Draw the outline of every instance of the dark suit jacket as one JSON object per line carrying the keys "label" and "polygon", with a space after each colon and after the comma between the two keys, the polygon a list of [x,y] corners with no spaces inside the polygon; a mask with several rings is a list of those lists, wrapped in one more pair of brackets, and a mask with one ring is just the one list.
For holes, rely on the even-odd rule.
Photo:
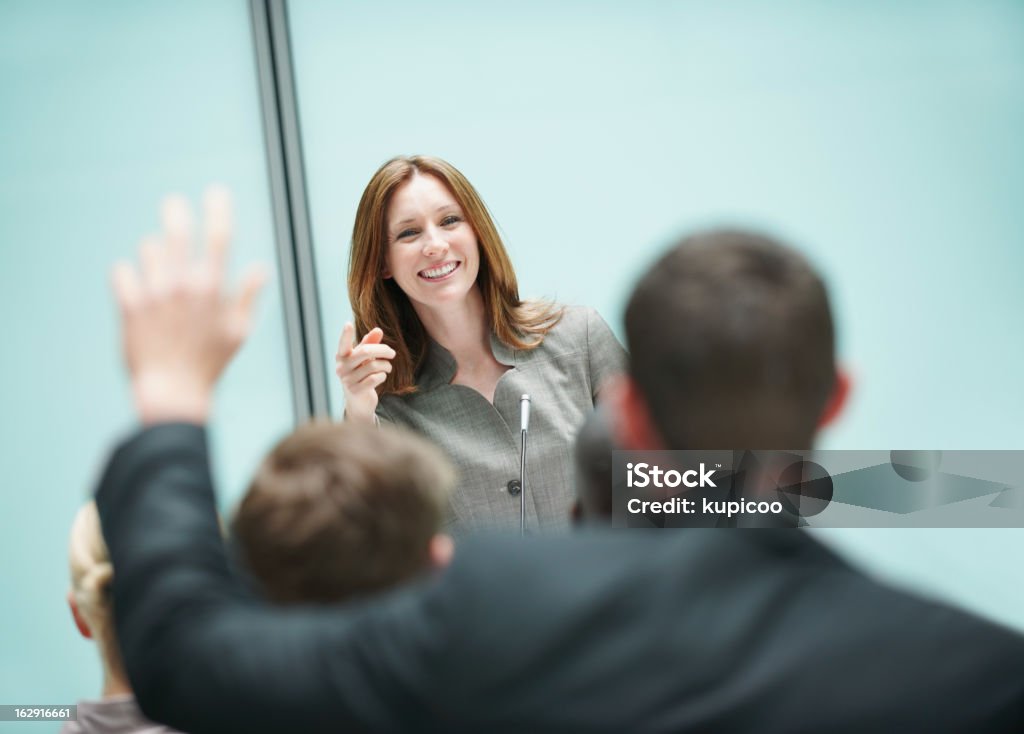
{"label": "dark suit jacket", "polygon": [[866,578],[799,530],[602,531],[555,538],[482,538],[461,543],[452,566],[437,578],[364,602],[336,608],[281,609],[250,598],[229,570],[217,524],[203,428],[177,424],[146,429],[119,448],[107,467],[97,499],[115,570],[114,598],[117,629],[132,685],[146,715],[195,734],[206,732],[315,732],[421,730],[508,732],[648,732],[715,731],[791,732],[954,732],[1021,731],[1024,726],[1024,642],[1020,636],[957,610],[895,591]]}

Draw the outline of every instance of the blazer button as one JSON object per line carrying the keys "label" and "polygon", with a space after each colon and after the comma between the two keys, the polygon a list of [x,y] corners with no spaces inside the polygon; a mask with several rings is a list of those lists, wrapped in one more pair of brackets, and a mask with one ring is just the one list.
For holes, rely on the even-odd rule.
{"label": "blazer button", "polygon": [[511,496],[518,496],[521,492],[521,485],[519,479],[514,479],[509,481],[507,485],[507,490]]}

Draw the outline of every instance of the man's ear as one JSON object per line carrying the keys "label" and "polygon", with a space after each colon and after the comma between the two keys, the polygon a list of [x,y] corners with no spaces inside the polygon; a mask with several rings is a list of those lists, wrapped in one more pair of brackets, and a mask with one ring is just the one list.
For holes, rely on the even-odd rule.
{"label": "man's ear", "polygon": [[664,448],[664,443],[654,426],[647,403],[633,379],[626,374],[604,388],[606,399],[611,408],[611,417],[613,438],[617,446],[624,450],[660,450]]}
{"label": "man's ear", "polygon": [[454,541],[449,535],[441,533],[437,533],[430,539],[428,549],[429,558],[431,567],[438,570],[442,570],[448,566],[454,554]]}
{"label": "man's ear", "polygon": [[826,402],[818,423],[818,429],[826,427],[837,419],[842,412],[847,402],[852,386],[852,380],[849,373],[842,367],[837,365],[833,388]]}
{"label": "man's ear", "polygon": [[68,591],[66,598],[69,606],[76,626],[81,635],[87,639],[92,639],[93,635],[90,629],[81,615],[72,591]]}

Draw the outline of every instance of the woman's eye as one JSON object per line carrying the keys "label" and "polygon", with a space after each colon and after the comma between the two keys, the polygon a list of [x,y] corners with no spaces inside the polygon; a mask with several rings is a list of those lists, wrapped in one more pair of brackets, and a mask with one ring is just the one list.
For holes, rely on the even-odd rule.
{"label": "woman's eye", "polygon": [[448,215],[441,222],[442,226],[449,226],[457,223],[461,221],[461,218],[455,215]]}
{"label": "woman's eye", "polygon": [[396,239],[405,239],[412,236],[416,235],[416,230],[412,229],[406,229],[401,232],[397,235]]}

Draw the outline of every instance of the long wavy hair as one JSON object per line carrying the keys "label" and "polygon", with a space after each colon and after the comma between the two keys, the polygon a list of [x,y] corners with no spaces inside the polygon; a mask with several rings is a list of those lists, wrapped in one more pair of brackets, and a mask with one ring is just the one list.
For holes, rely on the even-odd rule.
{"label": "long wavy hair", "polygon": [[382,394],[410,394],[416,391],[415,377],[426,357],[429,345],[427,333],[408,298],[394,280],[383,278],[388,245],[387,230],[387,209],[394,192],[417,173],[436,177],[444,184],[460,206],[477,238],[480,260],[477,284],[481,292],[490,328],[499,340],[512,349],[529,350],[539,346],[547,332],[557,324],[563,313],[562,308],[548,301],[521,301],[513,267],[493,220],[478,193],[461,172],[444,160],[426,155],[392,158],[378,169],[363,192],[355,219],[349,261],[348,286],[357,334],[361,336],[376,326],[384,331],[384,341],[395,349],[397,355],[392,361],[392,371],[378,390]]}

